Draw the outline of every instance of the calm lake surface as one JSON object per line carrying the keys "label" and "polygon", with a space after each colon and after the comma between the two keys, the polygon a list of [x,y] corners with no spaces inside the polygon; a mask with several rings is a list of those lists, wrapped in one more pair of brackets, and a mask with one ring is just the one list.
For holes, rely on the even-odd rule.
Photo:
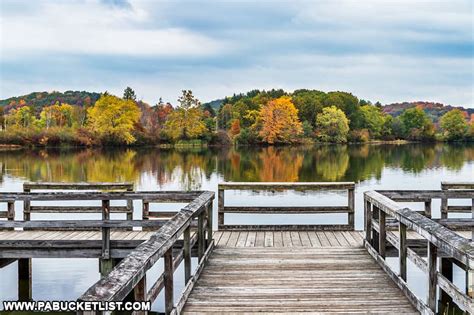
{"label": "calm lake surface", "polygon": [[[449,145],[445,144],[374,145],[333,145],[302,147],[295,147],[172,149],[167,150],[151,148],[114,150],[109,149],[61,150],[20,150],[0,152],[0,191],[21,191],[23,181],[99,182],[129,181],[135,183],[137,190],[216,190],[220,181],[296,181],[307,182],[330,181],[356,181],[356,229],[363,229],[362,193],[367,190],[382,189],[440,189],[440,181],[474,181],[474,144]],[[33,259],[33,299],[38,300],[74,300],[99,279],[97,259]],[[269,194],[257,198],[251,194],[239,193],[229,194],[229,204],[319,205],[343,203],[345,195],[336,192],[304,196],[289,192],[275,195]],[[299,224],[309,222],[337,223],[344,219],[336,216],[301,215],[287,216],[272,215],[228,216],[225,222],[242,224],[260,222],[270,223],[281,222]],[[16,263],[0,270],[0,300],[17,300]],[[31,219],[64,218],[60,216],[35,214]],[[439,217],[439,203],[433,203],[433,217]],[[140,219],[140,208],[137,204],[134,215]],[[154,310],[162,310],[161,302],[154,304]],[[159,263],[151,272],[158,274],[160,267]],[[17,209],[17,220],[22,218],[21,209]],[[78,220],[92,216],[75,215]],[[182,287],[177,286],[175,296],[179,296],[178,292]],[[421,285],[420,292],[425,289]]]}

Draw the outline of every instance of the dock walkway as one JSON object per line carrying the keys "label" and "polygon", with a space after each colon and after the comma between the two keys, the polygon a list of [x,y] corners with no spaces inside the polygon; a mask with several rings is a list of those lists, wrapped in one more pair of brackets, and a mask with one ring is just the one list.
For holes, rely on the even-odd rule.
{"label": "dock walkway", "polygon": [[215,232],[214,239],[217,244],[184,307],[183,313],[223,313],[236,312],[241,313],[264,312],[291,313],[303,312],[360,313],[374,312],[381,313],[418,313],[407,298],[367,252],[363,246],[362,233],[353,231],[308,232],[304,231],[290,232],[257,232],[253,231],[229,232]]}
{"label": "dock walkway", "polygon": [[[32,258],[98,258],[101,278],[77,299],[86,302],[130,301],[155,303],[160,297],[165,297],[158,310],[167,314],[194,313],[248,313],[261,312],[284,313],[411,313],[434,314],[459,313],[474,314],[474,244],[472,237],[474,226],[474,183],[442,183],[441,190],[390,190],[364,192],[364,231],[355,231],[355,183],[223,183],[218,185],[217,217],[213,212],[214,191],[133,191],[129,183],[66,184],[62,183],[25,184],[24,192],[1,192],[0,227],[0,268],[18,262],[18,301],[33,301]],[[244,191],[248,196],[280,194],[292,190],[295,195],[318,194],[345,195],[346,199],[330,205],[318,204],[311,205],[288,198],[280,199],[276,206],[246,200],[247,205],[232,203]],[[101,213],[101,219],[36,220],[36,213]],[[262,217],[274,214],[295,216],[309,214],[321,215],[321,219],[304,221],[296,226],[286,219],[271,225]],[[97,190],[92,192],[31,192],[44,189]],[[420,294],[412,289],[423,282],[427,292]],[[159,276],[151,269],[159,262],[163,262]],[[440,216],[433,206],[436,199],[440,200]],[[141,205],[141,214],[137,219],[134,203]],[[185,204],[172,211],[168,203]],[[249,224],[244,226],[237,216],[245,216]],[[125,220],[112,218],[110,214],[125,216]],[[259,214],[260,220],[249,220],[253,214]],[[147,311],[136,311],[135,315],[146,315]],[[17,213],[19,202],[23,207],[22,213]],[[460,281],[453,275],[463,273]],[[414,266],[420,272],[413,276]],[[99,308],[90,313],[102,313]],[[217,224],[218,232],[212,232]]]}

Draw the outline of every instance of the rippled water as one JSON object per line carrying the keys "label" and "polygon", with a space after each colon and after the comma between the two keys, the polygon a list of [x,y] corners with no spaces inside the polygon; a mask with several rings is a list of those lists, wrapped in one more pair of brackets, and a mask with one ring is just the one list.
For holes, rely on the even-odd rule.
{"label": "rippled water", "polygon": [[[199,189],[216,191],[217,183],[224,181],[356,181],[356,229],[363,229],[362,195],[364,191],[376,189],[440,189],[440,181],[474,181],[474,144],[461,144],[457,145],[437,144],[375,145],[335,145],[304,147],[293,147],[173,149],[168,150],[152,148],[129,149],[43,150],[21,150],[0,152],[0,191],[21,191],[23,181],[101,182],[127,181],[134,182],[137,190],[190,190]],[[74,300],[99,279],[98,262],[94,259],[33,259],[33,298],[37,300],[47,299]],[[308,203],[333,204],[342,199],[340,194],[304,196],[287,193],[282,195],[257,197],[252,196],[230,195],[229,202],[236,204],[251,203],[295,204],[302,205]],[[229,216],[229,223],[270,222],[304,223],[308,220],[324,220],[316,216],[276,216]],[[0,301],[17,299],[16,263],[0,270]],[[439,216],[439,204],[433,203],[433,216]],[[333,215],[327,222],[340,219]],[[162,307],[159,302],[153,307],[158,310]],[[21,211],[17,211],[17,217],[21,219]],[[33,215],[33,219],[45,217]],[[139,215],[139,208],[134,212]]]}

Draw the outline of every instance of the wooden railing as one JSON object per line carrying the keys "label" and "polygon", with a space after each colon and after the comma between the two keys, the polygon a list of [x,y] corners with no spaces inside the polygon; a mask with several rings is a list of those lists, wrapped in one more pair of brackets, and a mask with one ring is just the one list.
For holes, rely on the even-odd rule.
{"label": "wooden railing", "polygon": [[[431,314],[436,313],[437,305],[437,289],[441,290],[441,302],[453,302],[462,310],[469,313],[473,312],[474,243],[436,222],[415,211],[402,206],[394,200],[427,202],[428,198],[459,198],[474,197],[474,191],[457,191],[456,193],[444,191],[385,191],[381,192],[369,191],[364,194],[366,237],[364,244],[368,251],[419,311],[425,314]],[[407,258],[411,261],[420,269],[427,274],[428,293],[426,302],[415,295],[407,284]],[[426,240],[427,252],[427,261],[408,246],[407,234],[409,230],[414,231]],[[387,244],[391,244],[399,250],[399,268],[398,272],[393,271],[385,260]],[[453,284],[453,263],[465,270],[466,274],[466,289],[461,289]],[[386,223],[388,218],[394,218],[399,225],[398,236],[388,231]],[[437,261],[439,257],[441,262],[438,270]],[[469,226],[474,227],[472,220]]]}
{"label": "wooden railing", "polygon": [[[354,193],[355,185],[353,182],[336,182],[332,183],[328,182],[308,182],[310,183],[296,182],[281,183],[273,182],[237,182],[235,183],[228,182],[218,184],[218,230],[237,230],[241,229],[248,230],[252,229],[267,230],[354,230],[354,211],[355,197]],[[297,191],[347,191],[347,205],[341,206],[294,206],[289,203],[285,206],[278,207],[272,206],[259,207],[239,206],[231,206],[225,205],[225,191],[229,190],[252,191],[286,191],[290,190]],[[280,225],[233,225],[225,224],[225,213],[254,214],[324,214],[347,213],[347,223],[337,224],[328,224]]]}
{"label": "wooden railing", "polygon": [[[202,191],[188,192],[162,191],[160,192],[35,192],[13,193],[0,193],[0,202],[8,203],[9,215],[9,220],[0,220],[0,230],[22,229],[61,230],[101,230],[101,238],[92,240],[70,240],[66,239],[56,240],[0,240],[0,265],[6,265],[18,258],[19,294],[19,300],[30,300],[32,296],[32,286],[31,279],[32,269],[31,258],[71,257],[100,258],[100,273],[104,276],[110,272],[119,259],[127,256],[131,250],[144,241],[142,240],[113,241],[110,236],[113,229],[124,229],[131,230],[135,227],[158,231],[168,223],[169,219],[161,220],[110,220],[110,201],[154,200],[156,202],[187,202],[195,200],[200,200],[210,194]],[[90,200],[101,201],[102,220],[35,220],[13,221],[14,216],[15,202],[30,201],[54,201],[58,203],[66,201],[75,201],[80,204]],[[173,263],[175,267],[184,259],[189,273],[190,261],[187,255],[191,255],[190,250],[197,244],[197,255],[202,258],[212,237],[212,193],[205,209],[199,208],[190,221],[186,222],[188,228],[185,232],[184,240],[177,240],[174,245]],[[146,298],[155,299],[163,282],[154,285],[154,291],[150,292]],[[70,206],[72,212],[76,211],[76,206]],[[180,212],[187,211],[186,207]]]}
{"label": "wooden railing", "polygon": [[[474,198],[472,198],[471,206],[458,206],[448,205],[448,198],[442,198],[441,203],[441,219],[447,219],[449,213],[471,213],[474,220]],[[441,189],[444,191],[474,190],[474,182],[441,182]],[[474,230],[473,233],[474,236]]]}
{"label": "wooden railing", "polygon": [[[214,246],[212,235],[212,204],[214,197],[214,192],[201,192],[198,196],[161,227],[151,238],[140,245],[119,263],[114,269],[85,292],[78,300],[83,301],[120,301],[127,299],[138,301],[154,301],[163,288],[164,289],[165,303],[165,310],[167,314],[180,312],[183,306],[203,268],[206,261]],[[174,291],[173,275],[176,268],[182,260],[184,260],[185,288],[177,304],[174,304],[173,289]],[[193,276],[191,272],[191,222],[196,219],[198,223],[197,239],[198,247],[198,266]],[[146,273],[161,257],[164,261],[164,271],[148,291],[146,281]],[[173,247],[178,243],[181,235],[183,239],[183,250],[177,254],[173,254]],[[155,199],[152,195],[148,199]]]}
{"label": "wooden railing", "polygon": [[[131,192],[135,189],[133,183],[80,183],[48,182],[27,182],[23,184],[23,192],[31,192],[35,190],[48,191],[54,190],[63,192],[72,190],[79,191],[87,190],[88,191],[122,191]],[[25,200],[23,212],[24,220],[30,220],[31,216],[31,213],[102,213],[102,207],[98,206],[48,206],[31,205],[31,200]],[[133,216],[133,201],[129,198],[126,202],[126,206],[110,206],[109,209],[111,213],[125,213],[127,220],[132,220]]]}
{"label": "wooden railing", "polygon": [[[433,220],[450,229],[455,230],[471,230],[473,220],[470,218],[448,217],[448,213],[464,213],[462,214],[471,213],[472,206],[447,206],[449,200],[473,200],[474,189],[460,189],[466,187],[467,183],[463,183],[462,186],[457,186],[459,189],[446,188],[441,190],[378,190],[376,191],[396,202],[411,203],[424,203],[424,209],[421,211],[415,211],[426,216],[424,217],[432,218],[432,204],[434,199],[441,199],[441,219],[433,218]],[[472,183],[470,187],[474,186]]]}

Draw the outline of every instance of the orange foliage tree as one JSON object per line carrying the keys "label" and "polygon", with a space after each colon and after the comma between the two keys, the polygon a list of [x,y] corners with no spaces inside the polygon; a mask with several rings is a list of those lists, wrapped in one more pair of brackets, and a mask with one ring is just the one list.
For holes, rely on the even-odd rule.
{"label": "orange foliage tree", "polygon": [[233,138],[239,134],[241,130],[240,125],[240,120],[238,119],[236,119],[232,121],[230,130],[229,131],[232,138]]}
{"label": "orange foliage tree", "polygon": [[259,120],[261,127],[259,134],[265,142],[270,144],[279,143],[287,143],[295,141],[298,136],[302,134],[302,125],[298,117],[298,111],[292,102],[290,96],[283,96],[281,97],[270,101],[260,109],[259,116]]}

